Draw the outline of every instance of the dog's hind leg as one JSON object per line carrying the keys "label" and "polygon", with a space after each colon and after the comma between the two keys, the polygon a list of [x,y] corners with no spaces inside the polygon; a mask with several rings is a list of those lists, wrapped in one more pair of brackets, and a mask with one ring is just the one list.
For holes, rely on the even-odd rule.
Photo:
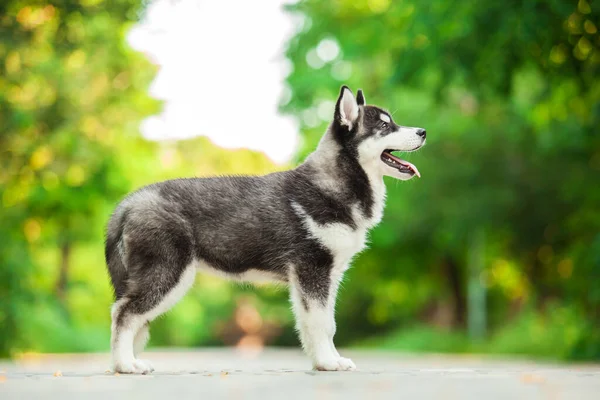
{"label": "dog's hind leg", "polygon": [[[112,316],[112,336],[111,343],[113,363],[113,368],[116,372],[129,373],[147,373],[153,370],[152,366],[147,362],[136,358],[137,353],[141,350],[142,344],[146,341],[148,334],[148,324],[154,319],[168,310],[179,301],[192,285],[195,279],[196,271],[195,267],[191,264],[178,272],[179,277],[175,278],[176,269],[158,267],[153,272],[165,275],[161,277],[156,276],[152,277],[153,273],[149,273],[142,281],[137,284],[136,290],[126,294],[123,298],[117,301],[113,307]],[[165,282],[172,282],[172,284],[165,284]]]}
{"label": "dog's hind leg", "polygon": [[290,292],[294,313],[296,317],[296,325],[304,350],[313,362],[313,367],[318,370],[356,370],[354,363],[349,359],[341,357],[335,347],[333,340],[336,329],[334,311],[339,279],[331,274],[331,270],[325,270],[321,272],[316,268],[308,268],[304,269],[294,268],[290,275]]}
{"label": "dog's hind leg", "polygon": [[151,372],[152,368],[142,362],[138,362],[135,357],[133,345],[136,334],[147,322],[142,315],[136,315],[131,312],[131,299],[126,297],[117,301],[113,306],[111,314],[112,319],[111,332],[111,348],[113,368],[114,372],[129,373],[146,373]]}
{"label": "dog's hind leg", "polygon": [[149,328],[149,323],[146,323],[140,328],[134,338],[134,355],[137,359],[138,356],[144,349],[147,344],[150,337]]}
{"label": "dog's hind leg", "polygon": [[135,363],[145,366],[148,371],[154,371],[154,368],[151,362],[147,360],[143,360],[139,358],[139,354],[143,351],[150,337],[149,328],[149,321],[138,330],[138,331],[134,338],[133,346],[134,354],[136,361]]}

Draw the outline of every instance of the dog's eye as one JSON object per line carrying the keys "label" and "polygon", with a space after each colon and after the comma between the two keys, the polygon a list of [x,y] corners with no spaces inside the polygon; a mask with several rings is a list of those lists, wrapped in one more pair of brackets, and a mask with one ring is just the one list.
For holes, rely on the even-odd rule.
{"label": "dog's eye", "polygon": [[381,122],[380,126],[381,126],[382,129],[387,129],[389,126],[390,125],[386,122]]}

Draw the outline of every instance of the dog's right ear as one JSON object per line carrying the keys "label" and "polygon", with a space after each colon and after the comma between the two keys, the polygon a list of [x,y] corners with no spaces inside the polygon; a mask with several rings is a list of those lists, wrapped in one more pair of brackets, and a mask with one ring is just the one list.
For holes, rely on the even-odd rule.
{"label": "dog's right ear", "polygon": [[357,98],[356,96],[357,102],[357,104],[360,106],[364,106],[366,105],[366,101],[362,90],[360,88],[357,92]]}
{"label": "dog's right ear", "polygon": [[341,88],[338,100],[337,100],[334,118],[341,125],[347,127],[348,130],[351,130],[358,119],[359,113],[358,104],[351,90],[345,85]]}

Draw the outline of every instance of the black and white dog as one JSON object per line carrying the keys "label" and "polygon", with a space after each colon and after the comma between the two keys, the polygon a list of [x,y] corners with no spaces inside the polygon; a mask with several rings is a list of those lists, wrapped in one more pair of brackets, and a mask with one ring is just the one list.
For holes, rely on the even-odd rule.
{"label": "black and white dog", "polygon": [[352,370],[356,368],[351,360],[340,356],[333,343],[336,328],[334,310],[338,286],[353,257],[365,247],[367,232],[381,220],[385,201],[384,174],[404,181],[420,174],[415,166],[393,155],[392,151],[415,151],[425,144],[425,129],[400,126],[395,123],[389,113],[377,107],[366,105],[361,89],[355,98],[349,87],[343,86],[336,104],[333,120],[315,151],[297,169],[260,176],[248,176],[178,179],[150,185],[131,194],[119,204],[108,223],[106,239],[105,255],[116,297],[112,310],[112,357],[114,370],[123,373],[148,373],[154,369],[149,362],[137,358],[149,338],[149,323],[177,303],[194,283],[197,272],[206,271],[240,281],[272,280],[288,284],[300,338],[304,349],[317,370]]}

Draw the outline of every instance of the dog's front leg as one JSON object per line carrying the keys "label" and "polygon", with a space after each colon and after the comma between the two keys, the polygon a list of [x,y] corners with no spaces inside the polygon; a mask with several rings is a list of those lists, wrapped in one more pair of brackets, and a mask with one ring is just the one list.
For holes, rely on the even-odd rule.
{"label": "dog's front leg", "polygon": [[318,370],[329,371],[355,370],[357,366],[349,359],[341,357],[335,347],[333,340],[336,329],[334,310],[339,280],[329,276],[327,285],[320,285],[311,280],[299,279],[297,275],[290,281],[290,294],[296,321],[296,325],[304,350],[313,362],[313,367]]}

